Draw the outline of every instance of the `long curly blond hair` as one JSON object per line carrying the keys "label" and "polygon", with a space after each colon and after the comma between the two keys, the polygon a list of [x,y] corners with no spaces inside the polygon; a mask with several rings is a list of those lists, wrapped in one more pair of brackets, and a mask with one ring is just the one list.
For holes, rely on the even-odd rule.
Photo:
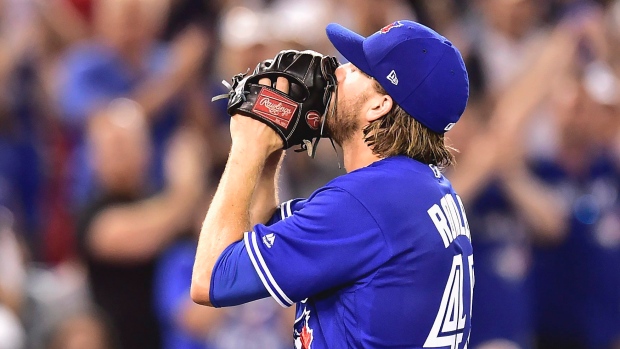
{"label": "long curly blond hair", "polygon": [[[363,130],[364,140],[372,150],[373,153],[381,157],[386,157],[398,155],[405,155],[426,164],[432,164],[442,169],[455,163],[454,156],[451,150],[457,151],[444,143],[444,134],[436,133],[420,123],[394,102],[390,111],[384,116],[365,126]],[[375,80],[375,88],[378,93],[387,94],[383,88]]]}

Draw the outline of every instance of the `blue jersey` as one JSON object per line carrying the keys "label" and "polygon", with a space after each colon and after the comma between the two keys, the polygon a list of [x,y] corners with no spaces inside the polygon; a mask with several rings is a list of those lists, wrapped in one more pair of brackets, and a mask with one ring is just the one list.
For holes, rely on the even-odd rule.
{"label": "blue jersey", "polygon": [[154,292],[154,308],[160,322],[160,331],[162,335],[162,349],[206,349],[210,348],[205,338],[199,338],[187,332],[180,324],[183,312],[190,299],[189,294],[196,247],[196,242],[189,239],[184,239],[175,243],[164,251],[158,259],[153,286]]}
{"label": "blue jersey", "polygon": [[254,269],[271,296],[282,306],[297,304],[297,314],[294,329],[295,347],[308,349],[333,348],[466,348],[471,326],[471,310],[474,279],[472,249],[468,224],[460,198],[456,195],[449,182],[436,168],[402,156],[385,159],[337,178],[315,192],[306,200],[296,200],[281,205],[270,225],[256,225],[252,231],[245,234],[243,243]]}
{"label": "blue jersey", "polygon": [[526,224],[513,205],[499,180],[490,180],[468,205],[473,242],[473,247],[476,252],[476,296],[473,301],[474,327],[471,334],[470,347],[475,348],[486,342],[497,340],[509,341],[523,349],[531,348],[534,335],[534,321],[532,315],[531,248]]}
{"label": "blue jersey", "polygon": [[608,154],[597,154],[592,156],[589,168],[578,176],[566,171],[558,161],[540,160],[533,165],[534,172],[549,185],[555,188],[568,208],[567,235],[560,245],[536,247],[534,270],[536,285],[537,330],[540,337],[553,342],[563,341],[590,348],[610,348],[620,337],[620,194],[620,170],[614,158]]}

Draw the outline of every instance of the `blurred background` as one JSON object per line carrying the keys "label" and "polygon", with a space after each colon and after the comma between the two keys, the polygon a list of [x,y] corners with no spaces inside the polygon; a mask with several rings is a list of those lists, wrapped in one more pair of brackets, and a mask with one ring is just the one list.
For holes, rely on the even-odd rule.
{"label": "blurred background", "polygon": [[[194,305],[188,297],[197,233],[226,160],[230,143],[225,101],[210,103],[211,97],[226,92],[222,82],[285,49],[307,49],[337,55],[324,34],[325,25],[333,20],[367,36],[396,19],[414,19],[439,31],[459,47],[468,67],[472,93],[464,116],[446,138],[456,150],[457,165],[445,171],[467,207],[475,254],[476,287],[470,348],[499,349],[534,348],[620,348],[620,1],[531,0],[0,0],[0,349],[292,348],[291,327],[295,315],[268,299],[229,309],[212,309]],[[338,167],[339,155],[324,140],[314,161],[303,153],[290,152],[285,159],[280,186],[282,200],[304,196],[344,171]]]}

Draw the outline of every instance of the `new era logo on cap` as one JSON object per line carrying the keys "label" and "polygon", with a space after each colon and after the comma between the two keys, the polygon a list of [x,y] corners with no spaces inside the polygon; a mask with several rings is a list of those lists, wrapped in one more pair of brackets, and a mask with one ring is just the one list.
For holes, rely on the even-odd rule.
{"label": "new era logo on cap", "polygon": [[398,79],[394,70],[393,70],[388,74],[387,78],[392,84],[397,85],[398,85]]}
{"label": "new era logo on cap", "polygon": [[350,62],[362,71],[377,80],[395,102],[411,116],[434,132],[442,134],[451,128],[461,116],[467,103],[469,92],[469,85],[467,73],[461,54],[447,39],[429,28],[413,21],[401,20],[386,26],[369,37],[364,37],[337,24],[329,24],[326,29],[328,37],[337,50]]}

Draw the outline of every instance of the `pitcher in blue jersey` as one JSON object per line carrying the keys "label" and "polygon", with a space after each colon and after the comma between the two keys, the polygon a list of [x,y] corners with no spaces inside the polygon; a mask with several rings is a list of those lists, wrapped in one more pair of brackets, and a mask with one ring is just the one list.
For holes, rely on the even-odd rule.
{"label": "pitcher in blue jersey", "polygon": [[[316,190],[309,198],[289,201],[277,206],[276,184],[279,165],[283,156],[281,139],[271,128],[249,117],[234,115],[231,121],[232,146],[226,169],[203,224],[193,272],[191,294],[194,302],[217,307],[231,306],[270,296],[284,308],[296,304],[297,314],[294,326],[294,347],[307,349],[342,348],[466,348],[471,326],[471,309],[474,280],[473,256],[467,219],[460,199],[440,170],[454,160],[444,142],[444,135],[460,118],[468,99],[468,79],[461,54],[446,38],[419,23],[403,20],[392,23],[366,38],[336,24],[327,26],[327,35],[335,47],[349,62],[336,69],[338,88],[333,100],[335,108],[326,121],[331,137],[342,146],[347,173]],[[285,93],[290,89],[285,78],[277,78],[276,87]]]}

